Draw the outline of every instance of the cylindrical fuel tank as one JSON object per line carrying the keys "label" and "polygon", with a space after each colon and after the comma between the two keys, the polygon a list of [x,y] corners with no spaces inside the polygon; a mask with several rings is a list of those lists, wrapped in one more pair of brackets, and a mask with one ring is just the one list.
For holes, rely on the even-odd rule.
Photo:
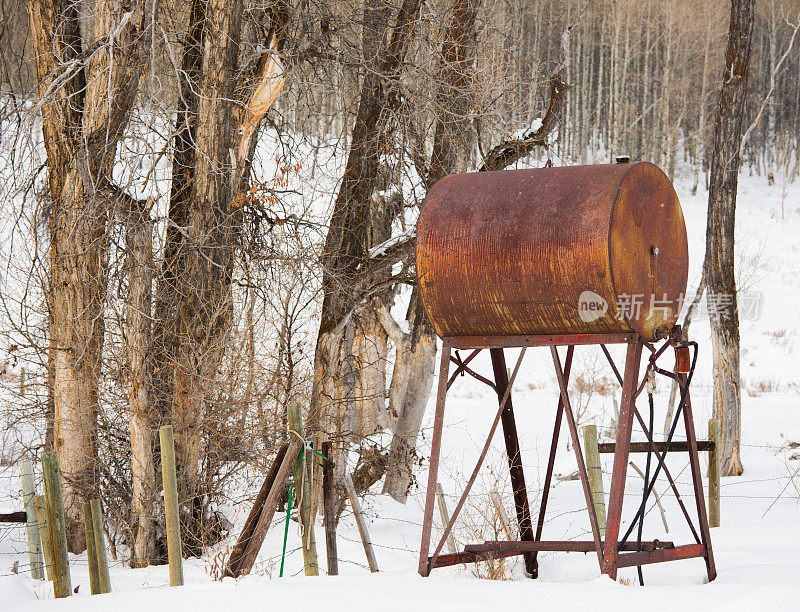
{"label": "cylindrical fuel tank", "polygon": [[417,226],[417,274],[423,305],[439,337],[577,334],[636,332],[649,341],[665,337],[675,323],[686,291],[688,264],[687,236],[680,202],[668,177],[652,163],[642,162],[457,174],[446,177],[429,189]]}

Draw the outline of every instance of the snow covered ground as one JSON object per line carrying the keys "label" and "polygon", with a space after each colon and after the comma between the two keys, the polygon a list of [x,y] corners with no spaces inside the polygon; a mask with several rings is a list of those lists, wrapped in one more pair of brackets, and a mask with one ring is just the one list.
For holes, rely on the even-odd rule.
{"label": "snow covered ground", "polygon": [[[270,530],[253,574],[240,580],[214,581],[215,555],[234,543],[235,535],[201,559],[185,560],[186,587],[169,589],[167,566],[130,570],[120,560],[111,567],[113,594],[89,597],[86,555],[70,556],[73,587],[80,585],[78,595],[54,603],[51,584],[30,580],[23,528],[0,524],[0,610],[234,610],[266,609],[387,610],[433,609],[483,610],[501,606],[556,607],[562,610],[626,610],[648,605],[651,609],[797,610],[800,600],[800,454],[800,372],[797,349],[800,290],[800,184],[768,186],[764,178],[741,175],[737,238],[740,287],[759,299],[759,312],[742,322],[743,432],[742,457],[745,475],[722,480],[722,526],[711,531],[719,578],[706,585],[704,563],[697,559],[644,567],[645,587],[638,586],[634,568],[621,570],[617,583],[600,576],[595,556],[576,553],[541,553],[539,581],[524,579],[519,561],[510,560],[501,573],[511,580],[495,581],[476,578],[473,566],[438,569],[426,580],[416,574],[427,460],[418,475],[420,484],[404,507],[383,496],[370,496],[364,504],[381,572],[370,575],[352,515],[346,512],[339,529],[340,577],[304,578],[296,523],[291,522],[285,578],[278,578],[284,516]],[[515,406],[531,504],[537,508],[556,404],[556,387],[547,350],[529,350],[515,393]],[[497,408],[493,393],[470,378],[460,378],[449,396],[440,479],[452,510]],[[469,500],[455,538],[461,543],[503,538],[490,499],[497,489],[510,516],[513,509],[499,437]],[[555,480],[543,537],[547,539],[591,539],[579,480]],[[597,350],[577,349],[573,375],[597,382],[595,393],[574,399],[589,405],[580,424],[594,423],[607,436],[613,397],[605,393],[603,378],[612,379]],[[703,439],[711,409],[711,355],[708,324],[702,318],[693,323],[692,336],[700,342],[700,355],[693,390],[696,429]],[[704,247],[706,192],[691,196],[684,180],[676,181],[688,225],[691,260],[690,286],[696,285]],[[659,484],[669,529],[667,534],[657,507],[647,513],[644,538],[690,543],[692,538],[665,480]],[[0,468],[0,512],[19,509],[19,478],[15,467]],[[691,512],[694,501],[686,459],[673,455],[668,465]],[[576,468],[564,427],[554,472],[569,476]],[[641,493],[641,478],[629,469],[624,519],[631,519]],[[656,432],[661,432],[669,387],[661,383],[656,400]],[[239,529],[250,507],[246,503],[224,509]],[[428,457],[432,404],[422,442],[423,455]],[[325,567],[322,528],[317,525],[320,566]],[[611,456],[603,456],[606,489],[610,478]],[[478,357],[476,368],[488,371],[488,360]],[[255,474],[249,488],[256,490],[261,482]],[[14,562],[19,561],[19,575],[10,571]],[[643,469],[643,455],[632,457]]]}

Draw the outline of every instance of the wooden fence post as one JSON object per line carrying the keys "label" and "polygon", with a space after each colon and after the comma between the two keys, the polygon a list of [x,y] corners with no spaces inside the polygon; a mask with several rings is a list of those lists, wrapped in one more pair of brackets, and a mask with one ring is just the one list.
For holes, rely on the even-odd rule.
{"label": "wooden fence post", "polygon": [[[296,478],[296,490],[298,494],[298,513],[301,529],[301,542],[303,551],[305,576],[318,576],[319,572],[314,529],[312,490],[310,479],[312,456],[305,445],[302,451],[301,460]],[[290,437],[293,435],[305,444],[301,410],[301,405],[294,403],[288,406],[287,412]]]}
{"label": "wooden fence post", "polygon": [[92,515],[92,506],[91,501],[87,500],[84,502],[83,515],[84,528],[86,541],[90,586],[90,591],[92,595],[101,593],[100,576],[99,576],[95,534],[94,529]]}
{"label": "wooden fence post", "polygon": [[601,537],[605,536],[606,516],[606,512],[602,472],[599,456],[597,434],[597,429],[595,425],[588,425],[583,427],[584,441],[584,448],[586,459],[587,471],[592,497]]}
{"label": "wooden fence post", "polygon": [[[329,460],[325,460],[323,467],[322,499],[323,503],[323,514],[326,542],[326,550],[328,571],[328,575],[338,575],[338,557],[336,536],[334,498],[334,476],[333,463]],[[330,458],[332,453],[332,446],[330,441],[324,441],[322,447],[322,453],[325,457]]]}
{"label": "wooden fence post", "polygon": [[106,550],[104,530],[103,529],[102,511],[99,498],[91,500],[91,512],[98,572],[101,593],[107,593],[111,592],[111,584]]}
{"label": "wooden fence post", "polygon": [[68,562],[65,521],[60,481],[60,472],[56,454],[43,454],[42,459],[42,466],[44,477],[45,499],[52,568],[52,576],[54,587],[54,594],[56,598],[62,598],[69,597],[72,593],[70,570]]}
{"label": "wooden fence post", "polygon": [[26,513],[26,528],[31,569],[31,577],[38,580],[44,579],[44,575],[38,521],[34,499],[36,495],[34,482],[33,467],[31,461],[26,459],[21,462],[21,473],[23,497],[23,506]]}
{"label": "wooden fence post", "polygon": [[356,520],[362,542],[367,558],[370,570],[374,573],[379,571],[372,543],[367,528],[366,522],[350,475],[346,474],[344,478],[344,482]]}
{"label": "wooden fence post", "polygon": [[34,503],[44,559],[46,576],[48,581],[53,581],[52,571],[51,548],[50,546],[49,533],[47,523],[46,502],[43,495],[37,495],[34,499]]}
{"label": "wooden fence post", "polygon": [[170,582],[170,586],[180,586],[184,584],[183,578],[182,559],[177,493],[177,486],[173,429],[171,425],[164,425],[159,430],[162,465],[162,476],[166,522]]}
{"label": "wooden fence post", "polygon": [[714,450],[709,452],[708,483],[708,515],[709,527],[720,527],[720,482],[719,459],[720,431],[720,420],[711,419],[708,423],[708,439],[714,442]]}
{"label": "wooden fence post", "polygon": [[[449,524],[449,513],[447,508],[441,483],[437,482],[436,485],[436,495],[437,503],[442,521],[443,529]],[[451,530],[446,540],[449,553],[456,553],[457,551],[455,541]]]}

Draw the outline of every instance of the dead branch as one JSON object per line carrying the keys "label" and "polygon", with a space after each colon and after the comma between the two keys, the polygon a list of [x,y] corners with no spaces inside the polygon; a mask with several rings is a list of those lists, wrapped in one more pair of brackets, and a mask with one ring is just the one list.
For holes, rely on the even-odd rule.
{"label": "dead branch", "polygon": [[530,154],[536,147],[547,147],[547,138],[559,121],[563,110],[566,93],[570,86],[563,81],[559,72],[550,77],[550,99],[546,113],[540,126],[532,133],[521,139],[513,139],[507,140],[492,148],[486,156],[479,171],[494,171],[504,169]]}

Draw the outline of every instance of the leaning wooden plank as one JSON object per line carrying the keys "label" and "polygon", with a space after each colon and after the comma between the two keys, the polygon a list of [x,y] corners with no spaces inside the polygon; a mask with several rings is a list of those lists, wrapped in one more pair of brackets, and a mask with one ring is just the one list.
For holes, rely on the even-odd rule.
{"label": "leaning wooden plank", "polygon": [[278,471],[273,484],[265,501],[257,523],[239,563],[235,577],[249,574],[255,561],[273,517],[278,501],[282,494],[288,477],[294,472],[299,454],[303,446],[300,441],[293,440],[290,444]]}
{"label": "leaning wooden plank", "polygon": [[235,577],[239,575],[239,568],[242,557],[252,536],[266,501],[287,451],[289,444],[284,442],[279,448],[266,476],[252,508],[246,520],[242,531],[232,551],[225,569],[225,577]]}
{"label": "leaning wooden plank", "polygon": [[[436,487],[436,497],[438,506],[440,513],[443,527],[449,524],[450,518],[449,511],[448,511],[441,483],[437,482]],[[454,554],[457,552],[454,536],[451,531],[446,540],[449,553]]]}

